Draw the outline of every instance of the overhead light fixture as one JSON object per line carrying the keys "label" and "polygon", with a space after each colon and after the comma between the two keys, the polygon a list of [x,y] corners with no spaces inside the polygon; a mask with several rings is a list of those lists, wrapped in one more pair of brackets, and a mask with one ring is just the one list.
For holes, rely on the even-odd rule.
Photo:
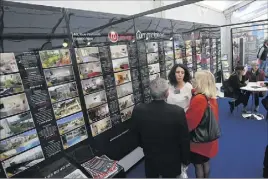
{"label": "overhead light fixture", "polygon": [[171,36],[170,41],[173,40],[173,36],[172,38]]}
{"label": "overhead light fixture", "polygon": [[88,47],[91,43],[89,40],[87,43],[87,45]]}

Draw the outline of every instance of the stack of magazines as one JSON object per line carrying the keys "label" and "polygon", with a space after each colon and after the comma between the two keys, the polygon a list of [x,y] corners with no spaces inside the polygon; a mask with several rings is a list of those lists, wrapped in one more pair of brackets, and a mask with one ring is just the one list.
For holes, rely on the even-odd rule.
{"label": "stack of magazines", "polygon": [[118,168],[117,161],[112,160],[107,157],[106,155],[102,155],[101,157],[96,156],[90,160],[82,164],[82,168],[83,167],[90,173],[93,178],[107,178],[118,172]]}

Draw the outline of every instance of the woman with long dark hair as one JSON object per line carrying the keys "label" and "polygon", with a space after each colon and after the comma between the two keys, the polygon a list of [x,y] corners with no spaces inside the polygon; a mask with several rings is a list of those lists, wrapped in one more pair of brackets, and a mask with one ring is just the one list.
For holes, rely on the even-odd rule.
{"label": "woman with long dark hair", "polygon": [[192,95],[191,89],[192,91],[192,86],[190,82],[191,78],[190,72],[189,71],[187,67],[186,67],[182,64],[177,64],[173,66],[168,76],[169,81],[170,85],[169,90],[169,95],[167,99],[167,103],[177,105],[181,107],[186,111],[188,109]]}

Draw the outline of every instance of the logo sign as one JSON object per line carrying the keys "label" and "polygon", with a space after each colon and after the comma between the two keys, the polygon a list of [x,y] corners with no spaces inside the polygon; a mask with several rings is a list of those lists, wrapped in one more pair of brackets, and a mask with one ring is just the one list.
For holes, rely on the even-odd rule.
{"label": "logo sign", "polygon": [[136,38],[137,40],[144,39],[152,39],[163,38],[164,36],[164,34],[162,33],[152,32],[154,33],[143,33],[139,31],[137,31],[136,34]]}
{"label": "logo sign", "polygon": [[108,34],[108,39],[109,37],[110,41],[114,43],[118,41],[119,37],[117,32],[113,31],[112,31]]}

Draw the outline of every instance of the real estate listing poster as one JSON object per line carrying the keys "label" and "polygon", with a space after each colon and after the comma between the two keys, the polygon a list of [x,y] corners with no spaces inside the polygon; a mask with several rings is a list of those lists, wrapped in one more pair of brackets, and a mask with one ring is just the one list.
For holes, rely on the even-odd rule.
{"label": "real estate listing poster", "polygon": [[29,104],[31,111],[33,120],[35,124],[36,128],[44,154],[45,158],[48,158],[62,151],[59,134],[57,130],[57,126],[54,117],[49,94],[47,87],[47,83],[45,74],[42,70],[42,65],[39,59],[38,54],[34,53],[24,53],[18,56],[19,66],[23,81],[24,82],[25,92],[29,100]]}
{"label": "real estate listing poster", "polygon": [[[80,103],[76,81],[69,49],[59,49],[57,50],[41,51],[39,52],[48,90],[50,102],[52,105],[54,116],[56,124],[55,126],[50,125],[46,125],[46,130],[42,131],[48,135],[54,132],[58,132],[60,136],[60,140],[56,142],[58,147],[62,146],[64,150],[84,140],[88,137],[85,127],[85,123]],[[90,66],[87,62],[93,62],[98,61],[98,56],[94,56],[96,50],[92,49],[87,49],[83,51],[79,50],[75,52],[82,55],[76,60],[79,64],[80,76],[82,79],[86,79],[91,76],[99,75],[92,71],[95,66]],[[54,150],[50,148],[46,150]],[[93,54],[92,56],[89,54]]]}

